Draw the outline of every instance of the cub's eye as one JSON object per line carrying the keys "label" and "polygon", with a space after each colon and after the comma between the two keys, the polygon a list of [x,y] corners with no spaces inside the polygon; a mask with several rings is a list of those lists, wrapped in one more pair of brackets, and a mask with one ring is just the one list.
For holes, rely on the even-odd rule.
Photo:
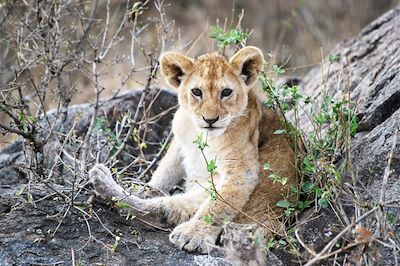
{"label": "cub's eye", "polygon": [[202,91],[200,89],[196,88],[192,89],[191,88],[191,92],[195,97],[199,97],[202,98]]}
{"label": "cub's eye", "polygon": [[224,98],[229,97],[232,93],[233,92],[232,89],[228,88],[226,88],[222,90],[221,95],[221,99]]}

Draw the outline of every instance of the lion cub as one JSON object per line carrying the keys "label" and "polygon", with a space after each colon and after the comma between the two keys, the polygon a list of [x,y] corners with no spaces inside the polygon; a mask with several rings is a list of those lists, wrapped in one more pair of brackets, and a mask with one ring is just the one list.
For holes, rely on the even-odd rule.
{"label": "lion cub", "polygon": [[[160,213],[169,224],[176,226],[170,235],[170,240],[182,250],[206,252],[209,245],[215,244],[225,222],[230,221],[241,223],[262,223],[272,231],[277,230],[275,220],[281,210],[275,206],[278,200],[289,198],[289,187],[297,185],[294,166],[295,155],[285,135],[273,135],[274,130],[281,129],[278,115],[272,111],[261,107],[253,88],[262,69],[264,60],[262,53],[258,48],[248,46],[240,50],[229,59],[217,54],[207,54],[195,59],[190,58],[177,52],[167,52],[160,57],[160,65],[162,74],[170,86],[177,90],[180,107],[174,117],[172,127],[174,137],[166,154],[148,184],[168,194],[183,178],[185,182],[185,192],[177,195],[144,199],[129,194],[113,180],[110,171],[103,165],[96,165],[88,174],[98,194],[108,198],[114,197],[129,204],[133,210],[142,215]],[[205,156],[208,160],[215,159],[217,167],[213,179],[218,193],[223,200],[210,198],[209,187],[210,174],[207,170],[206,162],[197,146],[193,142],[202,131],[207,138],[208,147],[204,149]],[[288,179],[284,186],[280,182],[273,183],[268,177],[272,173]],[[270,163],[271,169],[267,171],[261,167],[265,163]]]}

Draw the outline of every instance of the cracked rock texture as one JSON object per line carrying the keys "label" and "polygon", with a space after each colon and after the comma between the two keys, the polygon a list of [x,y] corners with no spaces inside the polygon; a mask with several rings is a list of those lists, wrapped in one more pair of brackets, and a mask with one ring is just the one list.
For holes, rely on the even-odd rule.
{"label": "cracked rock texture", "polygon": [[[330,53],[341,59],[324,68],[319,67],[314,69],[304,77],[300,85],[303,92],[320,102],[326,94],[338,99],[348,94],[357,107],[357,115],[360,121],[358,131],[351,145],[351,158],[354,171],[357,175],[357,182],[361,182],[368,192],[366,197],[378,199],[381,191],[383,174],[387,163],[387,158],[393,143],[396,127],[400,126],[400,6],[379,17],[365,28],[358,36],[337,45]],[[338,227],[340,223],[333,212],[329,210],[324,210],[319,218],[307,223],[301,228],[300,233],[306,241],[318,251],[322,249],[326,243],[340,231]],[[389,180],[386,195],[386,201],[400,199],[400,142],[398,138],[391,165],[392,173]],[[385,265],[395,265],[393,254],[390,250],[384,249],[380,251],[383,255],[381,263]],[[309,125],[309,120],[303,116],[300,124],[306,132]],[[400,236],[400,225],[398,221],[393,227]],[[399,210],[391,209],[394,215],[400,216]],[[353,209],[349,208],[348,212],[352,215]],[[350,175],[345,181],[351,182]]]}

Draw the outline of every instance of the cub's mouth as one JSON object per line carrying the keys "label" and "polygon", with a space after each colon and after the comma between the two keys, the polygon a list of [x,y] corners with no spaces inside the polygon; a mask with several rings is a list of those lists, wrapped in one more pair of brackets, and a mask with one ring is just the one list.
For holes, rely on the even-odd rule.
{"label": "cub's mouth", "polygon": [[211,130],[220,129],[223,127],[206,126],[208,127],[203,127],[204,129]]}
{"label": "cub's mouth", "polygon": [[201,129],[205,131],[209,137],[217,137],[222,135],[225,131],[226,130],[225,127],[220,127],[208,126],[206,127],[202,127]]}

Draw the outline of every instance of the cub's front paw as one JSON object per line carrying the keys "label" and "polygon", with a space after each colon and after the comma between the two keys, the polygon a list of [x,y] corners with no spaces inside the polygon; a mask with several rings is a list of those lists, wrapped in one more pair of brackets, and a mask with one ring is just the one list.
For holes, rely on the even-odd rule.
{"label": "cub's front paw", "polygon": [[178,225],[188,221],[194,214],[195,210],[188,210],[190,209],[183,207],[185,206],[177,207],[172,207],[175,205],[167,205],[166,211],[165,211],[164,215],[168,224],[172,226]]}
{"label": "cub's front paw", "polygon": [[170,235],[169,238],[171,242],[181,249],[184,249],[190,252],[198,251],[204,254],[208,253],[217,240],[218,236],[221,231],[220,227],[209,225],[202,221],[198,220],[188,220],[190,221],[181,224],[174,228],[174,229]]}

